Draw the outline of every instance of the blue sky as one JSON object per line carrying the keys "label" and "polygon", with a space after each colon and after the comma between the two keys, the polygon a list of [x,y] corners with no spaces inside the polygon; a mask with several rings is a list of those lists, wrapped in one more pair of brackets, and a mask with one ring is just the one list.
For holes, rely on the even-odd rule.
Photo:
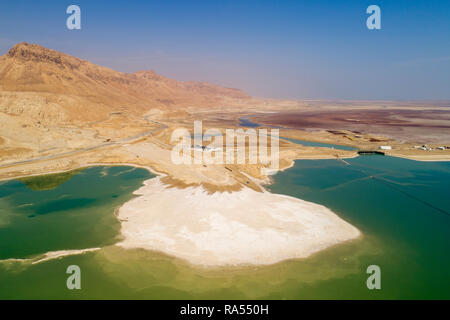
{"label": "blue sky", "polygon": [[[343,99],[450,100],[450,1],[429,0],[361,1],[356,0],[340,1],[287,1],[249,0],[229,1],[216,0],[110,1],[33,1],[9,0],[0,2],[0,54],[4,54],[16,43],[23,41],[40,44],[123,72],[152,69],[163,75],[180,80],[199,80],[242,89],[255,96],[308,99]],[[82,30],[71,30],[66,29],[66,7],[75,3],[81,7]],[[366,7],[376,3],[381,9],[381,30],[367,30],[366,25]]]}

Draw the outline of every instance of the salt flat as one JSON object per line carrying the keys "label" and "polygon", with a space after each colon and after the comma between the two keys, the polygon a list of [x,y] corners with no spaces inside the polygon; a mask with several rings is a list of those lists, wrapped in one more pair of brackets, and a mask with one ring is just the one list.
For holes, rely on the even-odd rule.
{"label": "salt flat", "polygon": [[328,247],[357,237],[361,234],[358,229],[351,225],[323,206],[288,196],[256,191],[245,187],[238,191],[209,193],[200,186],[181,189],[167,186],[161,182],[161,176],[146,181],[144,185],[134,193],[139,196],[122,205],[118,212],[118,217],[121,221],[121,232],[124,238],[118,245],[125,248],[141,248],[158,251],[183,259],[193,264],[208,266],[243,265],[258,265],[275,263],[286,259],[303,258]]}

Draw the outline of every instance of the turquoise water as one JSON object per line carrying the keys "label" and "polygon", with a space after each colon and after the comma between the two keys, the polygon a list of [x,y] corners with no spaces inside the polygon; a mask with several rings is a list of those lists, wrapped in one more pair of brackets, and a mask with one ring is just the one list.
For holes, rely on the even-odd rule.
{"label": "turquoise water", "polygon": [[357,150],[357,148],[352,147],[348,146],[332,144],[316,142],[295,139],[283,137],[280,138],[282,139],[305,146],[320,147],[324,147],[337,149],[344,150]]}
{"label": "turquoise water", "polygon": [[240,118],[239,119],[239,125],[245,127],[256,128],[260,126],[258,123],[253,122],[249,120],[248,121],[248,117],[242,117]]}
{"label": "turquoise water", "polygon": [[[68,181],[60,181],[61,184],[50,189],[44,188],[38,190],[26,186],[24,182],[15,180],[6,182],[0,184],[0,259],[17,258],[25,258],[51,251],[88,248],[110,245],[116,242],[120,225],[114,214],[114,209],[132,197],[131,193],[141,185],[143,178],[148,178],[152,176],[144,169],[119,166],[115,167],[91,167],[77,173],[70,177]],[[60,175],[43,176],[39,181],[54,180]]]}
{"label": "turquoise water", "polygon": [[[120,240],[119,224],[113,212],[132,196],[132,192],[151,176],[146,170],[128,167],[95,167],[86,169],[71,175],[57,175],[29,181],[9,181],[0,184],[0,260],[0,299],[81,299],[104,298],[143,299],[334,299],[342,298],[375,299],[450,298],[450,240],[450,197],[450,162],[419,162],[383,156],[366,156],[348,160],[350,166],[336,160],[297,160],[293,168],[277,174],[270,188],[272,192],[286,194],[325,205],[361,230],[363,234],[361,238],[325,250],[306,259],[290,260],[268,266],[207,269],[190,265],[178,259],[159,253],[139,249],[125,250],[113,245]],[[49,251],[87,248],[102,247],[99,251],[56,259],[36,264],[4,259],[33,257]],[[68,290],[66,286],[66,267],[74,264],[80,266],[82,274],[82,290]],[[381,290],[368,290],[366,286],[366,268],[373,263],[381,267]]]}
{"label": "turquoise water", "polygon": [[309,160],[297,161],[293,168],[275,175],[276,183],[270,187],[270,191],[290,195],[325,205],[356,226],[363,232],[366,238],[375,238],[379,245],[373,250],[383,250],[365,262],[380,265],[383,275],[381,297],[418,298],[450,298],[450,199],[449,195],[450,185],[450,162],[420,162],[391,157],[375,156],[366,156],[347,160],[350,165],[334,160]]}

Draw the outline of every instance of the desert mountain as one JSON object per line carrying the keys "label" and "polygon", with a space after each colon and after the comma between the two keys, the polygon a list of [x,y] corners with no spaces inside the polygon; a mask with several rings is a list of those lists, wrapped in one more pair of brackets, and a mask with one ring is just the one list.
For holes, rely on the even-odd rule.
{"label": "desert mountain", "polygon": [[20,43],[9,50],[7,54],[0,57],[0,112],[12,115],[22,115],[32,116],[43,120],[50,119],[86,121],[93,121],[102,119],[112,112],[125,111],[134,114],[143,114],[154,108],[161,110],[181,110],[188,107],[206,108],[239,104],[240,101],[251,98],[240,90],[223,87],[203,82],[182,82],[164,77],[152,71],[140,71],[133,74],[118,72],[36,44]]}

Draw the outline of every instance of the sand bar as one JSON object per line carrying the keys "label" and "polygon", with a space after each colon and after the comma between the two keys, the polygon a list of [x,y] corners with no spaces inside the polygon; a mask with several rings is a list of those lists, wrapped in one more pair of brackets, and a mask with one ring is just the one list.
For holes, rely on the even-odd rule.
{"label": "sand bar", "polygon": [[43,254],[38,255],[32,258],[11,258],[0,260],[0,263],[16,263],[14,262],[26,263],[31,262],[31,264],[36,264],[47,261],[67,256],[84,254],[85,253],[92,252],[102,249],[97,247],[97,248],[78,249],[66,250],[53,251],[47,252]]}

